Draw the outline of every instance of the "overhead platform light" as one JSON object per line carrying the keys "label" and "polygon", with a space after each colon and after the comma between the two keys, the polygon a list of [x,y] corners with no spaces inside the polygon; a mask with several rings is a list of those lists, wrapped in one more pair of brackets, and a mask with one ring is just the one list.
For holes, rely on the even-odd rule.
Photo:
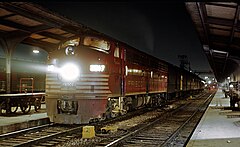
{"label": "overhead platform light", "polygon": [[39,50],[35,49],[34,48],[33,53],[38,54],[39,52]]}

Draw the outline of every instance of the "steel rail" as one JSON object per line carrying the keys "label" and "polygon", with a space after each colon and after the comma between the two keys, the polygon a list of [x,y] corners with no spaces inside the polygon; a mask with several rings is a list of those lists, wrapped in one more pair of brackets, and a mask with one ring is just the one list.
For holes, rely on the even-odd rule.
{"label": "steel rail", "polygon": [[[178,112],[182,109],[191,104],[190,102],[182,106],[167,114],[165,114],[159,118],[150,123],[149,123],[146,125],[138,129],[123,136],[117,139],[106,145],[104,146],[107,147],[114,146],[120,144],[118,143],[125,141],[123,140],[127,140],[129,137],[133,136],[138,133],[145,129],[146,129],[156,123],[160,121],[164,118],[169,117],[167,116],[171,116],[177,112]],[[215,93],[211,93],[213,94],[209,95],[207,99],[205,100],[204,101],[202,105],[206,103],[212,96]],[[198,109],[194,114],[198,111],[199,111],[200,105]],[[190,120],[190,119],[191,118],[187,119]],[[171,136],[174,137],[174,135]],[[176,134],[178,133],[173,133]],[[185,122],[184,124],[186,124]],[[180,129],[179,130],[180,132]]]}
{"label": "steel rail", "polygon": [[152,125],[158,122],[159,121],[163,120],[162,119],[172,115],[177,112],[181,109],[182,109],[189,105],[190,103],[190,102],[182,106],[167,114],[165,114],[159,118],[150,123],[149,123],[146,125],[145,125],[142,127],[141,128],[129,133],[130,134],[127,134],[116,140],[106,145],[105,147],[108,147],[118,144],[118,143],[123,141],[129,137],[134,135],[145,129],[146,129]]}
{"label": "steel rail", "polygon": [[198,109],[185,121],[173,134],[160,146],[168,146],[166,145],[173,141],[174,139],[180,132],[190,121],[196,114],[197,113],[199,112],[199,108],[201,108],[206,105],[206,104],[210,99],[211,101],[212,95],[212,94],[209,96],[208,97],[203,103],[204,104],[200,104],[202,105],[198,107]]}
{"label": "steel rail", "polygon": [[17,131],[7,133],[1,134],[0,135],[0,140],[4,138],[11,137],[15,135],[16,135],[30,131],[31,131],[44,128],[44,127],[48,127],[53,125],[53,123],[49,123],[51,124],[47,124],[34,127],[24,129]]}

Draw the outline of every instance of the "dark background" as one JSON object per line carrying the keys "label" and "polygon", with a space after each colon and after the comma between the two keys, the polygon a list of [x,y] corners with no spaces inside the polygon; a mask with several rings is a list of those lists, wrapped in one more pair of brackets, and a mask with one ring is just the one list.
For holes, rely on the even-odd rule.
{"label": "dark background", "polygon": [[186,10],[184,2],[117,2],[99,2],[95,1],[87,2],[64,2],[62,1],[58,2],[37,2],[42,6],[59,14],[78,22],[130,45],[138,49],[178,66],[181,64],[177,55],[187,55],[192,71],[209,71],[210,67],[199,40],[190,16]]}

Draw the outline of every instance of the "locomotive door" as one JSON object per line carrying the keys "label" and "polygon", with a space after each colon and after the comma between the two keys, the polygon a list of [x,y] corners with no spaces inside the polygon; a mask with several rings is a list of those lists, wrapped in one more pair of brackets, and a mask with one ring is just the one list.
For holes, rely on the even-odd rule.
{"label": "locomotive door", "polygon": [[112,87],[112,91],[113,95],[123,96],[124,92],[124,75],[125,71],[124,73],[125,64],[123,58],[124,60],[124,50],[118,47],[115,47],[114,52],[114,57],[111,70],[112,74],[111,83],[110,83]]}

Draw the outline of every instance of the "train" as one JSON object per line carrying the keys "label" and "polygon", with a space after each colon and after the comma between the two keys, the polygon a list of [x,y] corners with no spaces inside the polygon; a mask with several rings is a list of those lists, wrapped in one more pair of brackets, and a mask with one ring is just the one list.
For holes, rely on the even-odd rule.
{"label": "train", "polygon": [[[35,63],[27,61],[13,59],[12,61],[13,65],[11,76],[11,83],[10,90],[12,94],[28,92],[35,92],[33,93],[41,92],[45,92],[45,80],[46,72],[44,71],[34,70],[30,67],[26,67],[26,65],[29,65],[38,67],[39,65],[41,66],[45,66],[45,63]],[[6,79],[6,74],[5,69],[4,69],[0,71],[0,94],[5,94],[7,93],[6,84],[7,86]],[[4,63],[6,63],[5,62],[4,58],[0,58],[0,68],[2,64],[2,68],[3,67],[6,65],[1,63]],[[18,65],[20,65],[21,64],[20,68]]]}
{"label": "train", "polygon": [[[11,74],[10,91],[8,91],[12,94],[20,93],[24,91],[37,93],[38,92],[45,92],[46,64],[47,56],[47,52],[42,50],[41,51],[41,55],[34,55],[32,52],[32,46],[24,44],[19,44],[14,51],[12,56],[11,59]],[[7,92],[6,70],[6,58],[4,53],[0,51],[0,94],[6,94]],[[0,48],[1,51],[3,49],[1,48]]]}
{"label": "train", "polygon": [[[12,114],[17,112],[18,108],[25,114],[31,111],[31,106],[35,106],[35,111],[37,111],[41,108],[41,104],[45,99],[44,95],[45,90],[46,68],[46,63],[42,57],[46,57],[47,53],[41,53],[43,54],[39,57],[31,55],[32,50],[30,46],[21,44],[18,47],[22,50],[15,50],[14,55],[11,59],[11,69],[10,84],[9,89],[7,89],[6,70],[6,57],[0,51],[0,115],[7,115]],[[22,56],[18,53],[22,51],[26,52],[23,54],[27,54],[27,58]],[[30,58],[34,57],[34,61]]]}
{"label": "train", "polygon": [[122,42],[110,38],[97,35],[85,34],[72,37],[60,43],[58,48],[49,54],[46,77],[46,85],[45,89],[46,95],[46,110],[51,122],[62,124],[86,124],[90,122],[97,121],[119,116],[140,108],[147,107],[157,107],[162,105],[171,99],[189,96],[198,93],[203,90],[204,85],[201,78],[194,74],[186,70],[180,68],[141,51]]}

